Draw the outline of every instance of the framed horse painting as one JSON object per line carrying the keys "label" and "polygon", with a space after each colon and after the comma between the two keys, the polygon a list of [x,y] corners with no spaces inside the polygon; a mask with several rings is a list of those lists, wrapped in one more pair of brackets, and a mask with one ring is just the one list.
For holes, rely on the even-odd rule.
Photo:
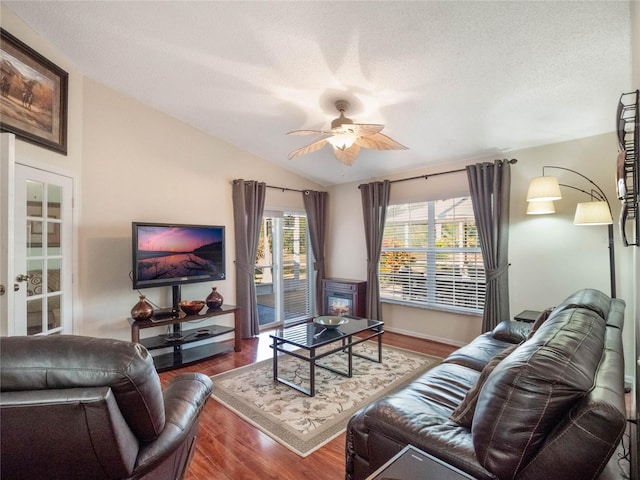
{"label": "framed horse painting", "polygon": [[0,29],[0,130],[13,133],[19,138],[63,154],[67,155],[67,124],[68,74],[63,70],[3,29]]}

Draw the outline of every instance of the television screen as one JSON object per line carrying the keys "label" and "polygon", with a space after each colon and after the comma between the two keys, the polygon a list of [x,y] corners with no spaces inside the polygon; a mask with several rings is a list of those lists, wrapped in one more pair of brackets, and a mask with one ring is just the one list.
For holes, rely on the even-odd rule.
{"label": "television screen", "polygon": [[189,283],[221,280],[225,278],[225,226],[187,225],[132,222],[133,285],[134,289],[185,284]]}

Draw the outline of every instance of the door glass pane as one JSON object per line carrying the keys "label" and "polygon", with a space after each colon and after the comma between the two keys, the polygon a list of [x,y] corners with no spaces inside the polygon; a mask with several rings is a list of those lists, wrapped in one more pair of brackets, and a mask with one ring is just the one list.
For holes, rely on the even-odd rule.
{"label": "door glass pane", "polygon": [[42,298],[35,298],[37,299],[27,300],[27,335],[34,335],[43,332],[42,324],[43,300]]}
{"label": "door glass pane", "polygon": [[47,292],[52,293],[60,292],[61,282],[60,283],[61,275],[61,261],[58,259],[51,259],[48,261],[47,278]]}
{"label": "door glass pane", "polygon": [[33,256],[40,255],[42,251],[43,234],[44,226],[43,228],[44,222],[37,220],[27,220],[26,224],[27,226],[26,238],[27,256]]}
{"label": "door glass pane", "polygon": [[44,186],[42,183],[33,181],[27,181],[27,217],[43,217],[44,212],[43,211]]}
{"label": "door glass pane", "polygon": [[307,220],[305,215],[281,213],[263,217],[254,277],[257,296],[259,325],[263,327],[273,323],[285,323],[309,318],[312,313],[312,290],[308,269],[309,255],[307,245]]}
{"label": "door glass pane", "polygon": [[61,207],[62,187],[57,185],[48,184],[47,188],[48,192],[47,197],[47,214],[46,216],[50,219],[61,219]]}
{"label": "door glass pane", "polygon": [[275,311],[276,303],[274,283],[273,254],[273,233],[275,218],[268,217],[264,217],[262,223],[257,254],[254,280],[256,287],[259,325],[262,326],[278,321]]}
{"label": "door glass pane", "polygon": [[47,304],[48,324],[47,328],[50,330],[57,328],[61,326],[61,295],[54,296],[49,296],[47,299]]}
{"label": "door glass pane", "polygon": [[307,225],[305,216],[297,215],[285,215],[283,222],[283,268],[284,290],[284,315],[285,321],[301,318],[309,315],[310,311],[309,304],[309,285],[307,273]]}
{"label": "door glass pane", "polygon": [[46,238],[47,252],[48,255],[57,255],[60,253],[61,239],[61,223],[47,222],[47,234]]}
{"label": "door glass pane", "polygon": [[27,296],[29,297],[38,295],[42,295],[44,293],[43,288],[44,288],[43,281],[43,260],[34,260],[32,259],[27,261],[27,272],[28,278],[26,282],[27,290]]}

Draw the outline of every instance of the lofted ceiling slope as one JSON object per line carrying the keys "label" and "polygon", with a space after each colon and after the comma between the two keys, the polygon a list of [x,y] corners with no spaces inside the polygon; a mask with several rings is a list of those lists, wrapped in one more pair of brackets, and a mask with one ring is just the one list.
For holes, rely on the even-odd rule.
{"label": "lofted ceiling slope", "polygon": [[[22,1],[4,0],[4,4],[87,76],[242,149],[327,186],[489,155],[499,156],[502,152],[601,134],[615,130],[615,108],[620,94],[631,89],[631,27],[628,1],[294,1]],[[357,123],[382,123],[385,133],[410,149],[394,151],[363,150],[350,168],[336,161],[328,146],[311,154],[288,161],[288,153],[317,139],[285,135],[297,129],[326,129],[338,114],[333,103],[340,98],[352,103],[347,115]]]}

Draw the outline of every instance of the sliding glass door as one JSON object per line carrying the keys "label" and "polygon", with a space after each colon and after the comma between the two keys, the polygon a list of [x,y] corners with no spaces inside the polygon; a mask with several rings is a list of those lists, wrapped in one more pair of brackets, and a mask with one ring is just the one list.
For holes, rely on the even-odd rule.
{"label": "sliding glass door", "polygon": [[313,296],[312,253],[309,247],[306,215],[298,213],[265,211],[263,218],[255,270],[255,279],[260,327],[269,327],[285,325],[309,318],[313,311]]}

